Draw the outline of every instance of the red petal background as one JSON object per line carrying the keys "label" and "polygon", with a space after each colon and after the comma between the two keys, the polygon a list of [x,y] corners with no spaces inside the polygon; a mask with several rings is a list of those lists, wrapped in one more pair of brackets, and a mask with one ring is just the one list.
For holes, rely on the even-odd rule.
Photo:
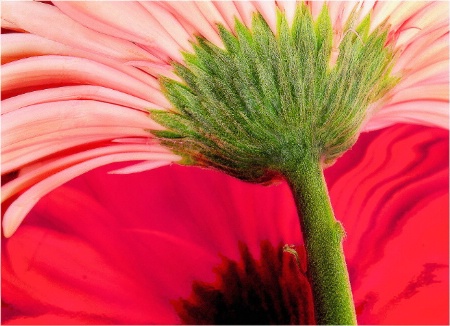
{"label": "red petal background", "polygon": [[[175,323],[179,321],[168,301],[189,295],[193,280],[214,281],[213,267],[220,263],[219,253],[236,260],[238,256],[238,241],[244,241],[257,257],[261,240],[299,244],[301,239],[293,201],[286,185],[266,187],[243,183],[217,172],[185,167],[173,166],[133,175],[106,175],[107,168],[97,169],[66,184],[42,199],[12,238],[2,240],[2,322],[7,323],[63,324],[68,323]],[[353,149],[325,172],[337,218],[343,222],[347,235],[344,245],[358,314],[358,322],[364,324],[448,324],[448,131],[435,128],[400,125],[362,135]]]}

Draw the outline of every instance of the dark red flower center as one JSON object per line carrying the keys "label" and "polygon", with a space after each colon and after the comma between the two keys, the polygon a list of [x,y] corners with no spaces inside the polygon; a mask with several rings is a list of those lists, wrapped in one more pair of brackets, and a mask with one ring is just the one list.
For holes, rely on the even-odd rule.
{"label": "dark red flower center", "polygon": [[305,253],[302,247],[295,250],[291,247],[284,251],[282,245],[275,247],[268,241],[263,241],[260,246],[261,250],[261,256],[259,260],[254,259],[247,246],[240,242],[239,246],[241,258],[239,262],[223,257],[220,265],[215,268],[216,280],[213,284],[195,280],[193,284],[191,296],[187,299],[181,298],[172,302],[183,323],[190,324],[315,324],[313,301],[310,284],[306,276],[306,268]]}

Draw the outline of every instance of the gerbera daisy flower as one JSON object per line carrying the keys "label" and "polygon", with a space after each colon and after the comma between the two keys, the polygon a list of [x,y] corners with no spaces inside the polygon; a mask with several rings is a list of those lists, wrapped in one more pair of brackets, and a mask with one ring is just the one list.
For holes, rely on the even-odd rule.
{"label": "gerbera daisy flower", "polygon": [[[308,263],[317,320],[323,323],[354,322],[354,314],[341,246],[342,228],[334,219],[321,171],[353,145],[361,131],[379,128],[400,121],[409,121],[444,127],[447,123],[448,83],[448,9],[446,3],[369,3],[219,2],[144,2],[106,3],[57,2],[53,3],[2,3],[2,27],[13,32],[3,35],[2,93],[4,98],[2,109],[2,172],[7,175],[1,198],[9,205],[3,219],[4,234],[10,236],[33,206],[46,193],[88,170],[116,161],[147,161],[134,166],[121,169],[115,173],[137,172],[177,162],[218,168],[241,179],[257,182],[270,182],[281,177],[287,178],[302,216],[301,222],[307,250]],[[46,27],[45,20],[54,22],[53,28]]]}

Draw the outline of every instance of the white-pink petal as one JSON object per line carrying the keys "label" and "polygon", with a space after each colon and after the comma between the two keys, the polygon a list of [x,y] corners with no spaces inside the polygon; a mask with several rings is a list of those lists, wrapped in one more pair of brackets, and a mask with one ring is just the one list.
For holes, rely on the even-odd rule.
{"label": "white-pink petal", "polygon": [[48,176],[64,168],[93,158],[117,153],[130,152],[147,152],[174,155],[158,145],[152,145],[126,144],[124,145],[113,145],[92,149],[66,156],[39,161],[33,164],[27,166],[21,170],[19,176],[2,187],[1,200],[3,202],[15,194],[29,187]]}
{"label": "white-pink petal", "polygon": [[429,65],[433,64],[439,61],[448,61],[449,56],[448,49],[449,42],[448,35],[448,25],[441,28],[430,33],[417,38],[411,41],[406,47],[397,61],[393,70],[393,74],[401,73],[403,69],[403,73],[407,73],[412,70],[417,70],[425,68]]}
{"label": "white-pink petal", "polygon": [[214,5],[213,2],[207,1],[197,1],[199,2],[195,2],[195,4],[198,8],[204,17],[209,21],[213,28],[216,28],[216,25],[219,24],[226,26],[227,26],[226,20],[225,20],[217,9]]}
{"label": "white-pink petal", "polygon": [[140,128],[118,127],[112,127],[92,127],[72,129],[62,131],[50,132],[36,137],[23,139],[9,146],[2,147],[2,173],[12,172],[26,166],[32,162],[36,162],[51,155],[68,155],[67,151],[75,152],[85,150],[92,147],[107,146],[108,142],[112,142],[129,137],[142,137],[147,143],[151,143],[149,133]]}
{"label": "white-pink petal", "polygon": [[6,146],[24,138],[29,138],[48,133],[49,131],[53,132],[76,128],[102,126],[118,126],[160,130],[165,129],[147,117],[143,112],[112,104],[89,100],[71,100],[69,101],[62,101],[32,105],[3,115],[2,120],[2,127],[3,131],[2,146]]}
{"label": "white-pink petal", "polygon": [[[158,90],[159,90],[159,84],[156,78],[128,65],[124,65],[125,60],[120,61],[90,52],[78,49],[56,42],[46,39],[40,36],[26,33],[12,33],[2,35],[2,45],[1,52],[3,64],[13,61],[33,56],[54,55],[77,57],[88,59],[108,66],[124,73]],[[162,71],[163,69],[172,70],[170,66],[163,62],[157,62],[144,60],[158,67],[158,71]]]}
{"label": "white-pink petal", "polygon": [[168,165],[173,162],[169,161],[146,161],[140,163],[129,166],[119,169],[108,172],[110,174],[126,174],[137,173],[150,170],[153,169],[167,165]]}
{"label": "white-pink petal", "polygon": [[49,55],[23,59],[6,64],[2,66],[2,92],[6,92],[28,87],[42,87],[46,85],[50,86],[61,83],[68,84],[81,84],[96,85],[117,90],[126,93],[133,95],[139,98],[153,102],[161,106],[167,107],[168,101],[160,91],[125,73],[100,63],[88,59],[65,56],[59,56]]}
{"label": "white-pink petal", "polygon": [[181,61],[182,59],[178,45],[169,34],[165,31],[157,20],[142,6],[136,2],[114,2],[114,3],[98,1],[85,1],[81,2],[55,2],[55,5],[63,12],[73,19],[92,29],[102,33],[144,45],[157,48],[161,53],[165,53],[167,57],[173,60]]}
{"label": "white-pink petal", "polygon": [[76,85],[74,86],[68,86],[52,88],[30,92],[6,99],[1,102],[1,113],[3,114],[28,106],[35,104],[48,103],[57,101],[72,100],[94,100],[114,104],[139,110],[146,112],[150,109],[164,109],[156,104],[122,92],[100,86],[90,85]]}
{"label": "white-pink petal", "polygon": [[192,47],[190,42],[191,36],[182,25],[177,18],[173,16],[173,14],[166,10],[162,7],[157,2],[151,1],[140,1],[140,3],[155,20],[159,22],[159,23],[176,43],[179,45],[180,50],[188,51],[192,51]]}
{"label": "white-pink petal", "polygon": [[448,75],[449,63],[447,60],[435,63],[429,66],[425,69],[421,69],[416,71],[412,71],[396,86],[395,90],[400,90],[405,88],[419,85],[430,84],[438,84],[443,82],[448,81]]}
{"label": "white-pink petal", "polygon": [[211,42],[218,46],[222,46],[222,42],[219,36],[215,27],[215,22],[209,17],[205,17],[199,9],[193,2],[177,1],[167,1],[162,3],[174,16],[181,20],[183,20],[195,28],[196,32],[204,37]]}
{"label": "white-pink petal", "polygon": [[126,60],[155,59],[150,55],[140,47],[128,41],[94,31],[80,24],[67,16],[54,6],[33,1],[29,2],[7,2],[2,2],[2,20],[10,22],[22,29],[26,31],[60,43],[113,58]]}
{"label": "white-pink petal", "polygon": [[264,18],[274,34],[276,34],[277,22],[277,7],[274,0],[269,0],[265,1],[258,1],[254,3],[255,6],[258,11],[263,17]]}
{"label": "white-pink petal", "polygon": [[277,6],[279,7],[281,11],[285,13],[289,25],[293,25],[292,24],[295,14],[297,6],[297,5],[296,1],[283,0],[281,1],[276,1]]}
{"label": "white-pink petal", "polygon": [[253,15],[257,10],[253,2],[247,1],[234,1],[235,5],[239,12],[242,19],[242,21],[247,27],[251,27],[252,23],[252,19]]}
{"label": "white-pink petal", "polygon": [[422,100],[413,100],[393,104],[385,107],[373,116],[365,127],[363,131],[368,131],[375,130],[387,127],[397,123],[406,123],[417,124],[434,127],[449,128],[449,106],[448,101]]}
{"label": "white-pink petal", "polygon": [[233,1],[213,1],[214,6],[217,8],[223,18],[226,22],[229,28],[229,30],[233,30],[235,25],[235,18],[242,22],[242,19],[240,15],[238,10]]}
{"label": "white-pink petal", "polygon": [[392,97],[389,101],[390,105],[397,103],[405,102],[410,101],[408,102],[419,100],[433,100],[445,102],[449,100],[449,92],[448,81],[447,83],[437,84],[433,84],[414,86],[397,91]]}

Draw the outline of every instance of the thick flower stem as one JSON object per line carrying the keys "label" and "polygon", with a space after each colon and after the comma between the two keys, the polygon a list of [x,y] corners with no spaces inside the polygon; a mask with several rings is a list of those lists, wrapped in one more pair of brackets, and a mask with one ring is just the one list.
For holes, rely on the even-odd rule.
{"label": "thick flower stem", "polygon": [[318,161],[305,159],[295,169],[284,173],[292,190],[300,217],[300,221],[307,252],[308,272],[312,285],[316,318],[317,323],[322,325],[351,324],[356,324],[356,317],[347,268],[343,252],[342,242],[344,231],[340,223],[335,220],[322,169]]}

